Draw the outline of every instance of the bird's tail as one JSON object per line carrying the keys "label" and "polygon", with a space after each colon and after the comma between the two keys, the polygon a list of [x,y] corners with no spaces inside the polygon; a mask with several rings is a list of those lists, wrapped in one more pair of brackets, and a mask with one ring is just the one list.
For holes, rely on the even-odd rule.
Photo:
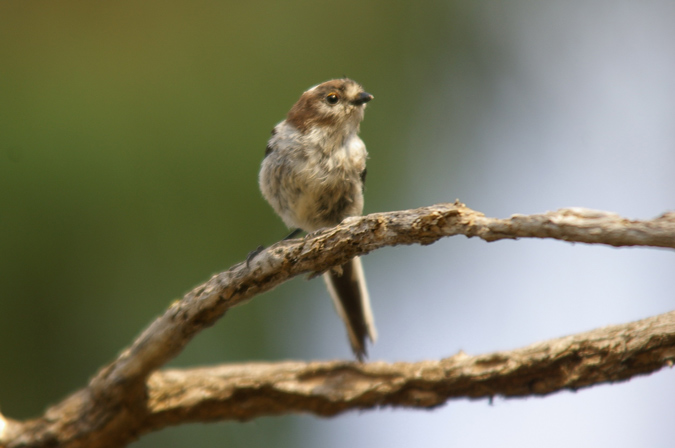
{"label": "bird's tail", "polygon": [[323,276],[336,309],[345,324],[352,349],[357,358],[362,361],[366,355],[366,336],[374,343],[377,337],[369,296],[360,257],[356,257],[345,264],[341,266],[342,272],[330,271]]}

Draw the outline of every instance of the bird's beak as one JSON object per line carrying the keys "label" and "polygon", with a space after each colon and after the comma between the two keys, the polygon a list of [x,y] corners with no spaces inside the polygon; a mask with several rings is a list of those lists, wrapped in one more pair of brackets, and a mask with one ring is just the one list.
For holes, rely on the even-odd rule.
{"label": "bird's beak", "polygon": [[366,92],[362,92],[358,94],[358,96],[351,102],[355,105],[362,105],[368,102],[374,98],[373,95],[370,94]]}

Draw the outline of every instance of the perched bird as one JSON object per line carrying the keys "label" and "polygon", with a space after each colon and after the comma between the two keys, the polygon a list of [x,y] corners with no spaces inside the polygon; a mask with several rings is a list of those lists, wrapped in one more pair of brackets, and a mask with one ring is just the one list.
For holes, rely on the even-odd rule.
{"label": "perched bird", "polygon": [[[358,135],[366,104],[374,98],[352,79],[345,78],[327,81],[307,90],[289,111],[285,120],[276,125],[269,140],[259,176],[259,182],[262,194],[289,228],[299,229],[309,232],[339,224],[345,217],[361,215],[363,210],[363,191],[366,174],[367,150]],[[346,326],[352,349],[360,361],[366,356],[366,336],[374,343],[377,337],[361,260],[357,257],[323,275],[336,309]]]}

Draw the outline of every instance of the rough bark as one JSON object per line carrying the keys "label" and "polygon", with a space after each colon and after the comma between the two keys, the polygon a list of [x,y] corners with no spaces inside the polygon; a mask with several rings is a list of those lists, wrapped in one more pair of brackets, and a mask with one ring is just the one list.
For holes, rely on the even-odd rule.
{"label": "rough bark", "polygon": [[331,416],[344,410],[388,406],[433,407],[455,397],[525,396],[546,394],[562,389],[575,389],[599,383],[617,381],[672,365],[675,354],[674,313],[538,344],[519,350],[475,357],[462,354],[439,361],[387,364],[383,363],[357,364],[348,362],[257,364],[179,371],[156,372],[161,366],[177,355],[198,332],[210,326],[229,309],[298,275],[309,272],[318,274],[353,257],[382,247],[403,244],[430,244],[445,236],[463,235],[491,241],[531,237],[616,246],[648,246],[675,249],[675,213],[668,213],[652,220],[632,221],[611,213],[581,209],[567,209],[530,216],[515,215],[507,219],[488,218],[458,202],[410,210],[375,214],[346,220],[339,226],[310,234],[302,240],[281,241],[246,263],[240,263],[189,292],[152,323],[115,361],[99,370],[87,386],[51,408],[39,419],[21,422],[0,417],[0,447],[121,447],[144,433],[182,422],[221,419],[244,419],[291,412],[308,412]]}
{"label": "rough bark", "polygon": [[441,405],[453,398],[467,398],[518,397],[550,394],[564,389],[575,390],[595,384],[619,381],[657,370],[675,361],[675,311],[624,325],[611,326],[572,336],[547,341],[512,351],[473,356],[461,353],[446,359],[411,363],[301,362],[254,363],[185,370],[169,370],[153,374],[148,382],[149,398],[149,428],[161,428],[169,422],[202,421],[221,419],[246,420],[261,416],[302,412],[323,416],[330,416],[350,410],[388,406],[418,408],[429,408]]}

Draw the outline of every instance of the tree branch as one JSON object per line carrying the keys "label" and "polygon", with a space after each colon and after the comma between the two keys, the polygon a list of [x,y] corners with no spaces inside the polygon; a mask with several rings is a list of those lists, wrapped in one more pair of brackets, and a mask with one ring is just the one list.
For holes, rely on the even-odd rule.
{"label": "tree branch", "polygon": [[[551,350],[570,338],[563,338],[550,347],[539,344],[519,351],[469,358],[462,354],[436,363],[358,365],[351,363],[325,363],[233,366],[193,371],[169,371],[149,376],[177,354],[200,331],[214,324],[228,309],[307,271],[316,274],[382,247],[403,244],[430,244],[443,237],[455,235],[476,236],[488,241],[529,237],[619,246],[645,246],[675,248],[675,213],[668,213],[650,221],[631,221],[611,213],[572,208],[531,216],[515,215],[507,219],[488,218],[458,202],[410,210],[349,218],[336,227],[313,233],[300,240],[283,241],[258,254],[248,265],[241,262],[188,293],[151,324],[115,361],[100,370],[86,387],[51,408],[37,420],[22,422],[0,418],[0,446],[121,447],[148,431],[185,421],[219,418],[241,419],[300,410],[329,416],[349,408],[382,405],[433,407],[452,397],[466,396],[473,398],[498,394],[507,396],[549,393],[562,388],[578,388],[599,382],[614,381],[657,369],[673,360],[673,326],[671,314],[632,324],[643,328],[642,345],[634,345],[631,339],[588,333],[566,343],[579,346],[550,357]],[[245,400],[249,410],[228,411],[215,393],[227,394],[227,386],[237,400]],[[593,371],[593,355],[585,362],[587,350],[601,352],[604,345],[608,365]],[[270,394],[255,394],[227,383],[254,384],[259,380]],[[197,394],[200,378],[210,380],[213,402]],[[630,330],[624,326],[602,331],[621,332]],[[170,387],[182,382],[182,395]],[[285,387],[291,399],[278,397]],[[274,387],[263,379],[276,377]],[[302,399],[301,390],[313,392]],[[595,349],[581,343],[587,339]],[[214,409],[202,415],[199,409]],[[446,382],[458,371],[453,383]]]}
{"label": "tree branch", "polygon": [[512,351],[473,356],[462,353],[442,360],[404,363],[309,362],[254,363],[185,370],[169,370],[153,374],[148,383],[150,413],[148,427],[154,429],[186,421],[243,420],[272,415],[305,412],[321,416],[330,416],[354,409],[366,409],[385,406],[419,408],[430,408],[441,405],[453,398],[467,398],[518,397],[550,394],[564,389],[575,390],[595,384],[625,380],[634,376],[655,371],[675,361],[675,311],[627,324],[607,327],[576,335],[555,339]]}

